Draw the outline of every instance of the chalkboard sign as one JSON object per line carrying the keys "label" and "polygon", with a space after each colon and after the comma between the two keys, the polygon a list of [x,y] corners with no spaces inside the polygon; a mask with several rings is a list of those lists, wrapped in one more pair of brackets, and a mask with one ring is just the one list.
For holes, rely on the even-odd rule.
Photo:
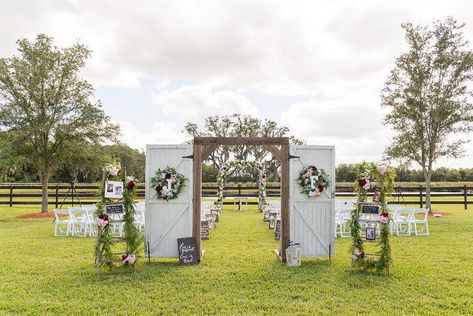
{"label": "chalkboard sign", "polygon": [[380,209],[381,211],[380,205],[372,204],[362,204],[362,214],[380,214]]}
{"label": "chalkboard sign", "polygon": [[178,244],[179,264],[180,265],[193,265],[198,263],[199,259],[198,253],[197,252],[196,241],[194,237],[189,237],[187,238],[178,238],[177,240]]}
{"label": "chalkboard sign", "polygon": [[201,240],[208,240],[209,238],[209,221],[201,221]]}
{"label": "chalkboard sign", "polygon": [[277,220],[276,222],[275,229],[275,238],[276,240],[280,240],[281,232],[281,220]]}
{"label": "chalkboard sign", "polygon": [[109,204],[105,204],[105,213],[108,215],[119,214],[123,214],[124,212],[124,204],[122,203],[111,203]]}

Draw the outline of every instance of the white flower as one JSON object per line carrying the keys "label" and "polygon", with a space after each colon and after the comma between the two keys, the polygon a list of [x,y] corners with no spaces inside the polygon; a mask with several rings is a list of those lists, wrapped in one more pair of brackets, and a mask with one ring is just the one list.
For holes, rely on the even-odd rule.
{"label": "white flower", "polygon": [[389,168],[385,165],[383,164],[377,166],[377,170],[381,175],[385,175],[384,174],[388,169]]}

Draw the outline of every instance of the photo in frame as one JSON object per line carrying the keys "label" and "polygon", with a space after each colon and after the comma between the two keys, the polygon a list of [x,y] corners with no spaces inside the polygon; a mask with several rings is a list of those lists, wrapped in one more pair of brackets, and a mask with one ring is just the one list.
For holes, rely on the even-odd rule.
{"label": "photo in frame", "polygon": [[124,204],[122,203],[107,203],[109,204],[105,204],[105,213],[108,215],[120,214],[124,214]]}
{"label": "photo in frame", "polygon": [[371,241],[377,240],[376,239],[376,232],[375,228],[371,227],[367,227],[369,228],[366,228],[366,240]]}
{"label": "photo in frame", "polygon": [[106,181],[105,184],[105,198],[123,198],[123,190],[124,186],[123,182],[117,181]]}

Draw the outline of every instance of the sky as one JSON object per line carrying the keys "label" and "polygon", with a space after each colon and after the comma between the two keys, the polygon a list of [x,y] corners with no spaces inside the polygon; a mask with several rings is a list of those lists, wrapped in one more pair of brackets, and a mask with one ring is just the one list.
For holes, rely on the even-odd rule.
{"label": "sky", "polygon": [[[122,127],[122,141],[135,148],[142,149],[148,144],[180,143],[188,139],[182,132],[186,121],[202,123],[208,115],[240,113],[271,119],[290,128],[291,134],[313,145],[336,145],[336,163],[351,163],[366,160],[380,160],[394,133],[390,127],[382,124],[386,110],[380,107],[380,93],[397,56],[407,50],[401,24],[408,21],[418,24],[429,25],[435,20],[451,16],[466,24],[463,35],[473,43],[473,0],[429,1],[226,1],[161,1],[153,0],[123,1],[26,0],[20,1],[0,0],[0,57],[9,57],[16,53],[16,40],[21,37],[33,40],[39,32],[54,37],[57,46],[66,47],[78,41],[87,45],[93,52],[82,75],[93,84],[106,113]],[[465,157],[439,160],[436,167],[473,167],[473,143],[465,146]],[[470,134],[456,136],[466,139],[473,138]]]}

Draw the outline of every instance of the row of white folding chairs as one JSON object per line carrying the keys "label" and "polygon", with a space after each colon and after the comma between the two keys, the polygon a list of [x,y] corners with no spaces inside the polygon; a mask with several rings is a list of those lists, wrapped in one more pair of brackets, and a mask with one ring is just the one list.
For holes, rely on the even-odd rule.
{"label": "row of white folding chairs", "polygon": [[[81,207],[72,207],[67,210],[57,209],[54,210],[55,219],[54,236],[88,236],[92,237],[97,236],[96,205],[86,205]],[[145,211],[144,202],[140,202],[134,204],[135,212],[135,225],[139,231],[143,230],[145,223]],[[121,237],[123,234],[124,223],[110,223],[113,236]],[[118,214],[114,214],[111,219],[114,220],[122,220],[122,215]]]}
{"label": "row of white folding chairs", "polygon": [[[413,234],[416,236],[425,235],[429,235],[428,220],[428,214],[429,210],[427,209],[406,208],[396,204],[390,204],[389,208],[392,214],[392,220],[390,223],[390,230],[393,235],[402,236],[409,236]],[[350,237],[350,232],[349,223],[351,215],[351,211],[352,207],[339,207],[340,208],[336,208],[335,217],[335,236],[346,237]],[[379,234],[379,224],[375,224],[375,228]],[[363,227],[368,226],[368,223],[362,223]]]}
{"label": "row of white folding chairs", "polygon": [[391,232],[398,236],[409,236],[413,234],[416,236],[424,235],[428,236],[429,234],[428,219],[429,209],[421,208],[420,209],[414,208],[404,208],[399,207],[394,211],[391,223]]}
{"label": "row of white folding chairs", "polygon": [[[86,205],[88,206],[77,207],[73,207],[66,209],[68,210],[56,209],[54,211],[55,221],[54,232],[54,236],[94,236],[96,233],[96,222],[95,217],[96,205]],[[65,231],[63,230],[65,227]]]}

